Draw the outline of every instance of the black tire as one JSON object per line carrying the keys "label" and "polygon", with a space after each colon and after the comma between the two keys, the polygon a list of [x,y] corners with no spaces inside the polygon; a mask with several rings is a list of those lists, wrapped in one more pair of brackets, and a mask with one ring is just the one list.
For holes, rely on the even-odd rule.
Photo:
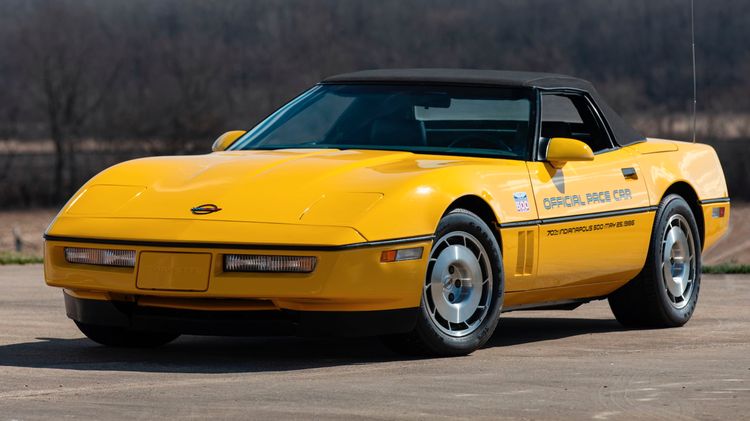
{"label": "black tire", "polygon": [[[627,327],[640,327],[663,328],[683,326],[690,319],[696,307],[700,289],[701,273],[701,249],[700,234],[692,211],[687,202],[679,195],[671,194],[664,198],[657,209],[650,241],[648,256],[644,267],[639,275],[627,284],[610,295],[608,299],[611,308],[618,322]],[[689,298],[675,295],[670,290],[662,268],[662,262],[665,262],[665,248],[663,242],[675,221],[686,230],[691,230],[684,244],[692,243],[694,265],[680,266],[683,271],[688,269],[687,276],[692,279],[690,283],[685,283],[691,287]]]}
{"label": "black tire", "polygon": [[95,325],[77,322],[75,322],[81,332],[87,337],[93,341],[105,346],[116,347],[141,348],[152,348],[164,345],[176,339],[180,335],[176,333],[146,332],[142,331],[136,331],[121,327]]}
{"label": "black tire", "polygon": [[[438,244],[441,239],[450,240],[453,233],[457,235],[469,234],[467,237],[480,243],[487,256],[486,260],[482,257],[481,248],[471,249],[474,244],[465,247],[473,252],[481,269],[483,281],[480,294],[476,289],[471,289],[472,293],[479,295],[479,303],[486,305],[478,307],[465,322],[453,324],[447,323],[448,328],[440,326],[437,309],[431,314],[428,307],[436,308],[428,287],[432,272],[438,264],[431,261],[428,265],[419,314],[415,329],[409,333],[382,337],[384,344],[396,352],[409,355],[428,356],[453,356],[466,355],[483,346],[492,335],[498,323],[504,296],[504,277],[501,250],[494,233],[480,217],[464,209],[455,209],[443,217],[439,223],[430,256],[439,252],[441,246],[445,248],[448,243]],[[465,335],[457,336],[444,332],[452,326],[466,326]],[[460,291],[460,284],[452,284],[456,281],[443,281],[443,285],[456,285],[456,291]],[[463,287],[471,288],[472,284],[476,286],[476,282],[468,281]],[[463,269],[455,269],[458,277],[463,276],[458,274]],[[456,294],[462,296],[461,292]]]}

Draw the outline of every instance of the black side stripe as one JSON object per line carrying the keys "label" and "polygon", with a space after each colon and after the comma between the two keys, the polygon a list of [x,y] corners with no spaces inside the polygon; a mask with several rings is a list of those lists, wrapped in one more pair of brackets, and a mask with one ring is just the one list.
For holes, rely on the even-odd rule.
{"label": "black side stripe", "polygon": [[642,207],[619,210],[600,212],[569,216],[530,220],[526,221],[512,222],[500,224],[500,228],[510,228],[558,223],[594,219],[633,214],[644,213],[657,210],[657,206],[648,206],[646,207]]}
{"label": "black side stripe", "polygon": [[[418,236],[332,246],[326,245],[280,245],[192,242],[141,241],[78,237],[58,236],[44,234],[43,238],[47,241],[72,242],[81,243],[142,246],[173,248],[208,248],[254,250],[279,250],[302,251],[338,251],[352,249],[404,244],[434,240],[434,235],[426,235]],[[511,222],[499,224],[500,228],[511,228],[595,219],[624,215],[643,213],[657,210],[657,206],[649,206],[627,209],[592,213],[562,217],[539,219],[524,221]],[[719,203],[726,203],[731,202],[729,198],[703,199],[700,204]]]}
{"label": "black side stripe", "polygon": [[315,251],[338,251],[362,248],[367,248],[430,241],[434,239],[434,235],[427,235],[392,239],[332,246],[328,245],[285,245],[251,244],[222,243],[190,242],[143,241],[77,237],[57,236],[44,234],[43,238],[48,241],[68,242],[113,245],[158,247],[169,248],[195,248],[218,249],[263,250]]}
{"label": "black side stripe", "polygon": [[699,203],[704,204],[723,203],[727,203],[731,202],[729,197],[725,197],[723,198],[707,199],[699,201],[701,202]]}

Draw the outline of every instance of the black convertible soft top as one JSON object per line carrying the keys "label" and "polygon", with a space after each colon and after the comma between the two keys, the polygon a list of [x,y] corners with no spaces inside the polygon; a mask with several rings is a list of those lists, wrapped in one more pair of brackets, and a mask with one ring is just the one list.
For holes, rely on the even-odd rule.
{"label": "black convertible soft top", "polygon": [[547,73],[512,71],[463,69],[424,69],[390,69],[368,70],[331,76],[321,82],[325,84],[354,83],[406,83],[429,84],[457,84],[539,88],[546,89],[559,88],[580,90],[588,93],[602,112],[610,127],[617,143],[622,146],[647,140],[622,119],[601,97],[590,82],[582,79],[564,75]]}

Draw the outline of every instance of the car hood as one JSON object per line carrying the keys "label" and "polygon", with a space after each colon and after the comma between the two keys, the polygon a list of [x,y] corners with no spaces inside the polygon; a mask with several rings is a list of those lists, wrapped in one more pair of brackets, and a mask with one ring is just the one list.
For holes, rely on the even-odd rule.
{"label": "car hood", "polygon": [[[117,165],[97,175],[72,198],[61,214],[67,217],[141,218],[211,220],[274,223],[352,226],[360,215],[375,206],[392,190],[403,186],[404,179],[421,172],[433,170],[438,167],[460,163],[460,159],[435,156],[431,158],[404,152],[364,150],[293,150],[233,151],[194,156],[155,157],[134,160]],[[209,204],[221,209],[215,212],[195,215],[190,209]]]}

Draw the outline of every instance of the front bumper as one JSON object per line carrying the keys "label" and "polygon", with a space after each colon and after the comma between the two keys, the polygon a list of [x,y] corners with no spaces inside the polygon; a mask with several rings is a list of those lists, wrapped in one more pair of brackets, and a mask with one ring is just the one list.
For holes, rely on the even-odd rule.
{"label": "front bumper", "polygon": [[419,308],[376,311],[336,312],[295,311],[287,310],[227,311],[208,311],[140,306],[134,302],[106,301],[78,298],[64,293],[67,316],[80,323],[107,326],[122,327],[143,331],[204,335],[249,336],[294,335],[306,336],[315,335],[328,335],[350,337],[369,336],[407,332],[412,330],[416,323]]}
{"label": "front bumper", "polygon": [[[48,285],[65,288],[70,296],[88,300],[130,302],[143,307],[207,311],[242,311],[277,310],[340,312],[393,310],[419,307],[431,238],[421,237],[393,242],[369,243],[344,247],[285,249],[247,249],[208,247],[210,245],[180,245],[126,244],[102,240],[48,239],[45,243],[45,278]],[[210,255],[210,265],[207,285],[204,290],[196,291],[139,288],[138,278],[141,256],[143,252],[192,253],[203,256]],[[233,253],[316,256],[318,264],[312,273],[243,273],[223,271],[223,255]],[[90,247],[136,251],[136,266],[132,268],[110,267],[68,263],[64,255],[64,247]],[[381,253],[386,250],[422,246],[425,250],[422,259],[387,263],[380,263]]]}

